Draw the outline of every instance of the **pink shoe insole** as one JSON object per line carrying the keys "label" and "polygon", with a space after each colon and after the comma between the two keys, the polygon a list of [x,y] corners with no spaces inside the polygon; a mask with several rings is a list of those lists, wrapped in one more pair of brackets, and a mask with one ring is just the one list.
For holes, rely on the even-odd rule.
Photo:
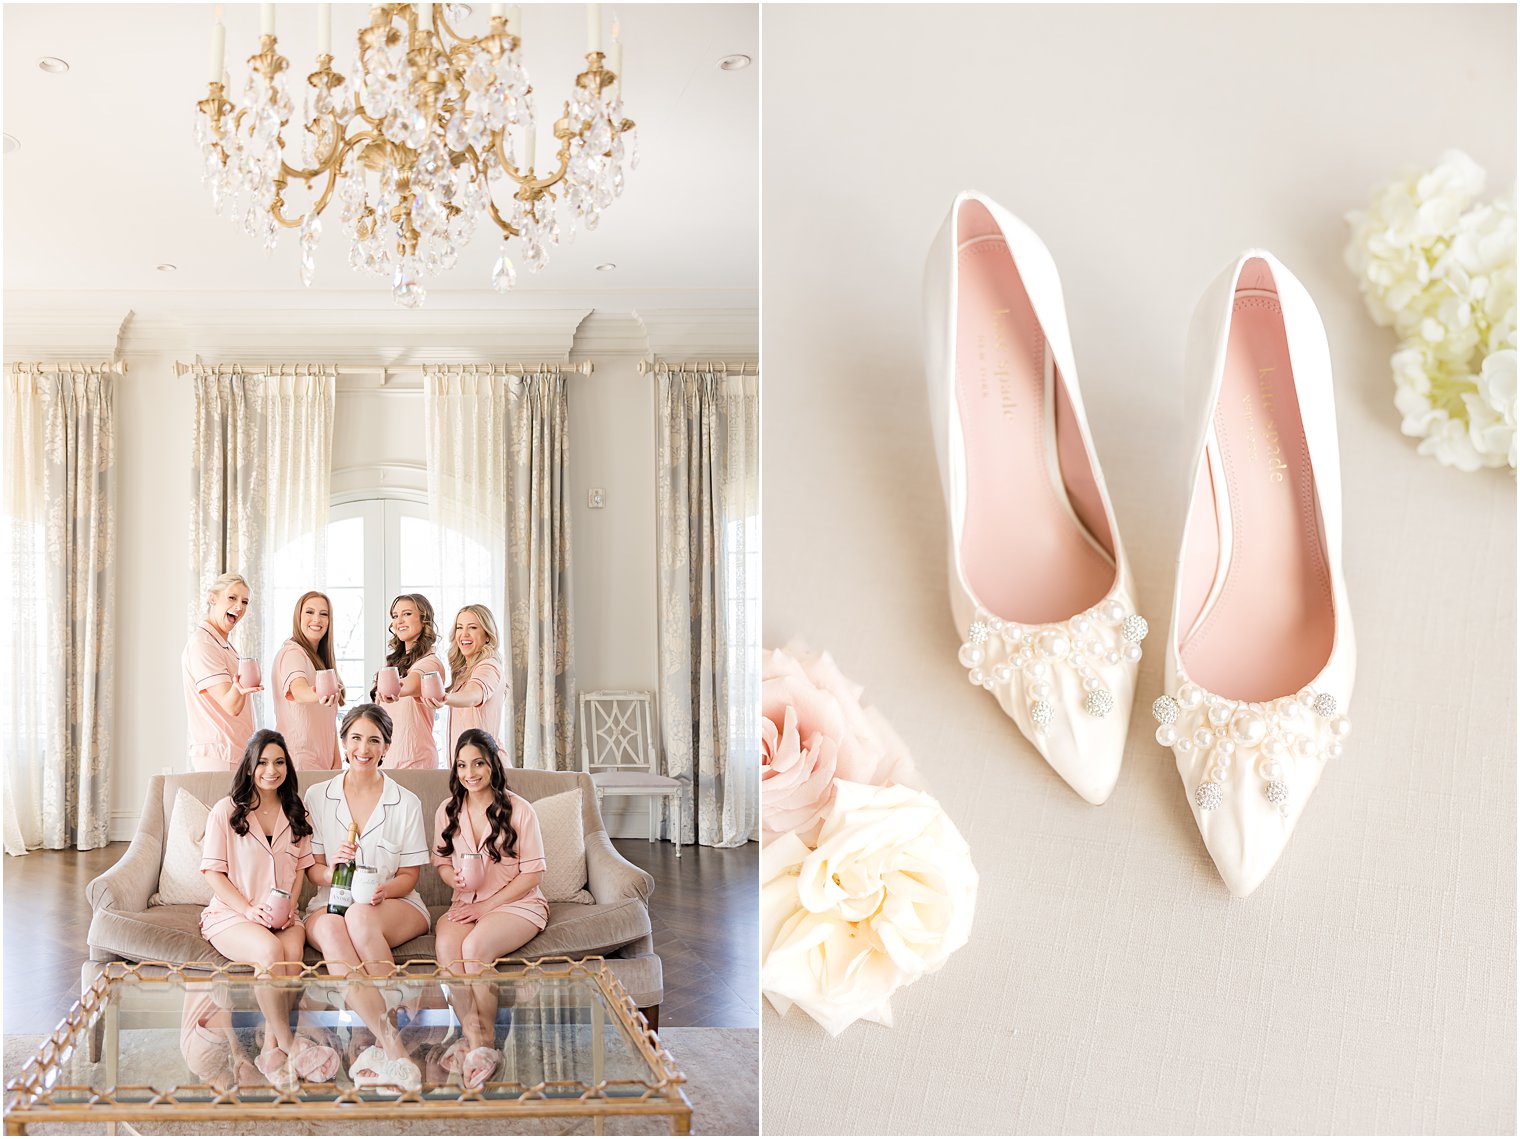
{"label": "pink shoe insole", "polygon": [[1116,575],[1107,523],[1091,465],[1061,379],[1054,374],[1054,408],[1046,409],[1046,341],[1007,246],[984,208],[968,202],[959,223],[956,391],[966,456],[967,499],[960,551],[966,582],[982,605],[1001,618],[1030,624],[1063,621],[1099,602],[1113,587]]}
{"label": "pink shoe insole", "polygon": [[1211,445],[1195,499],[1184,566],[1181,660],[1188,677],[1211,692],[1234,700],[1265,701],[1294,693],[1314,680],[1328,659],[1334,636],[1333,602],[1319,534],[1314,485],[1281,312],[1268,265],[1256,259],[1244,266],[1237,290],[1221,389],[1212,427],[1217,448]]}

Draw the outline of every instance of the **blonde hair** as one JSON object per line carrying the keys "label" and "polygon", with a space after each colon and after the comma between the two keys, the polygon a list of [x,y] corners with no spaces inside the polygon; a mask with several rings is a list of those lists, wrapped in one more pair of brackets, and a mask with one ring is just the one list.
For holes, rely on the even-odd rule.
{"label": "blonde hair", "polygon": [[485,643],[467,660],[457,646],[454,628],[450,631],[448,661],[451,677],[448,691],[455,691],[467,680],[470,670],[484,659],[497,659],[500,641],[497,625],[489,608],[481,603],[463,606],[455,617],[456,628],[462,616],[467,613],[473,614],[480,624],[485,635]]}
{"label": "blonde hair", "polygon": [[217,594],[224,593],[233,585],[240,584],[252,592],[251,586],[242,575],[232,572],[227,572],[221,574],[210,583],[206,590],[205,599],[208,609],[211,597]]}

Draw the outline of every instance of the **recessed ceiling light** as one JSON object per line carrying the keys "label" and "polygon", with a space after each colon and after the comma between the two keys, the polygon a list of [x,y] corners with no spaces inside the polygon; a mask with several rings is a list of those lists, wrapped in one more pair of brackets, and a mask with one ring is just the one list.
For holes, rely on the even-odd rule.
{"label": "recessed ceiling light", "polygon": [[10,153],[19,149],[21,144],[18,139],[7,133],[3,135],[3,153]]}
{"label": "recessed ceiling light", "polygon": [[615,263],[608,262],[599,264],[595,267],[598,272],[609,272],[615,270],[617,267]]}
{"label": "recessed ceiling light", "polygon": [[62,74],[70,71],[70,65],[64,60],[58,57],[46,56],[38,60],[38,67],[45,72],[52,74]]}
{"label": "recessed ceiling light", "polygon": [[171,263],[162,263],[156,266],[158,271],[166,273],[171,273],[177,270],[177,266]]}
{"label": "recessed ceiling light", "polygon": [[718,66],[724,71],[735,71],[742,70],[750,66],[753,59],[748,55],[735,53],[720,58]]}

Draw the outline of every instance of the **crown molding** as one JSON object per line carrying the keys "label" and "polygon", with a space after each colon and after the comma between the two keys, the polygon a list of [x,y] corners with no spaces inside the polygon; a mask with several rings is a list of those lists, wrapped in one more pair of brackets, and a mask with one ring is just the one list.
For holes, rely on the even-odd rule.
{"label": "crown molding", "polygon": [[673,360],[685,358],[718,358],[737,361],[757,361],[759,353],[759,312],[757,307],[724,309],[643,307],[635,313],[643,327],[649,352],[655,357]]}
{"label": "crown molding", "polygon": [[[424,363],[559,362],[603,356],[752,359],[758,355],[758,300],[750,290],[708,293],[671,290],[646,294],[636,308],[629,297],[562,294],[523,295],[527,303],[503,309],[500,296],[476,293],[434,294],[425,310],[401,310],[373,294],[326,294],[320,298],[282,293],[191,295],[8,293],[5,299],[5,360],[109,359],[162,352],[189,361],[255,364],[275,361],[321,363],[375,368],[416,366]],[[719,303],[720,307],[703,307],[694,300]]]}

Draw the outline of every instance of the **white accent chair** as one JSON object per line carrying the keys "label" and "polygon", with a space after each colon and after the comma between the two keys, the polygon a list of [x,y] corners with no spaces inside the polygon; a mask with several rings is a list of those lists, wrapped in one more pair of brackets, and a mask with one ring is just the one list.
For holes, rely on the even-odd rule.
{"label": "white accent chair", "polygon": [[673,834],[676,856],[680,858],[683,835],[681,830],[686,786],[678,779],[657,773],[653,701],[651,692],[602,690],[579,694],[579,718],[582,770],[591,777],[600,807],[605,795],[644,796],[650,809],[649,838],[653,843],[657,829],[654,807],[657,798],[674,799]]}

